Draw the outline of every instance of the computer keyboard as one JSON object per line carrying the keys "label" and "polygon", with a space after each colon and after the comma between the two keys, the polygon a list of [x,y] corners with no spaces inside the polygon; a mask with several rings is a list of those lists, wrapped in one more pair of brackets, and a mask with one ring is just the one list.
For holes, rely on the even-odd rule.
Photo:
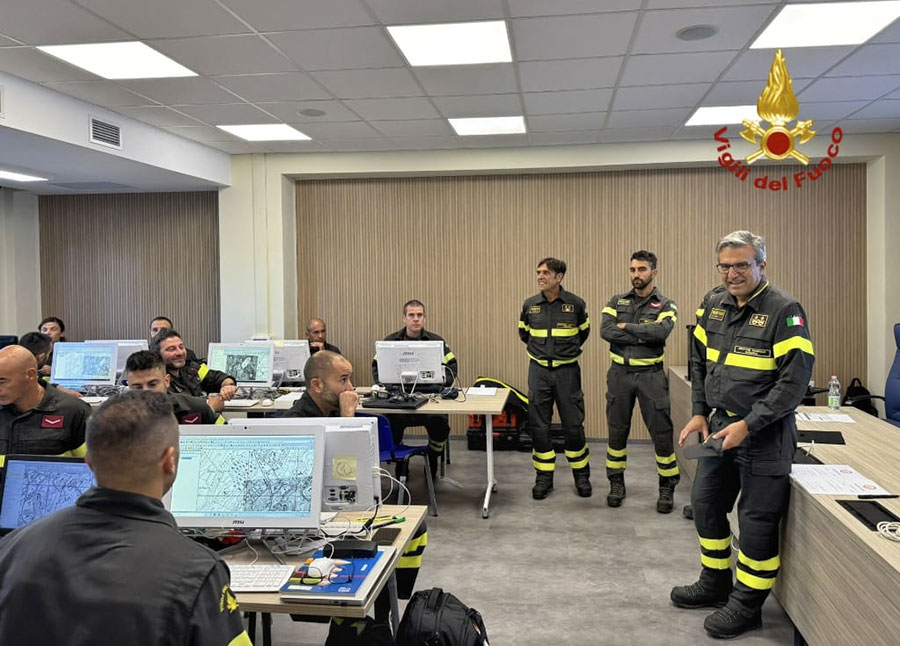
{"label": "computer keyboard", "polygon": [[294,391],[277,397],[274,401],[274,406],[276,410],[287,410],[291,408],[295,401],[296,401],[302,397],[303,393],[302,391]]}
{"label": "computer keyboard", "polygon": [[253,406],[258,403],[257,400],[251,399],[230,399],[224,405],[232,407],[249,407]]}
{"label": "computer keyboard", "polygon": [[286,582],[295,569],[295,566],[278,564],[255,564],[251,565],[229,565],[231,576],[231,589],[235,592],[277,592]]}
{"label": "computer keyboard", "polygon": [[89,405],[101,404],[106,401],[109,397],[101,396],[85,396],[81,398],[83,402]]}
{"label": "computer keyboard", "polygon": [[370,398],[362,400],[361,404],[363,408],[388,409],[403,410],[415,410],[425,405],[428,400],[426,397],[418,395],[412,395],[408,396],[392,396],[388,398]]}

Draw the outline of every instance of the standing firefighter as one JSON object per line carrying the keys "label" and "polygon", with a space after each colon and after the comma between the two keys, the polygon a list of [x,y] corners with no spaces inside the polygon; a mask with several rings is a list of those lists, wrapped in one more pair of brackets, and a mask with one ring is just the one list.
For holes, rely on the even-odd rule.
{"label": "standing firefighter", "polygon": [[537,476],[532,491],[533,499],[545,499],[553,488],[553,472],[555,468],[555,453],[551,440],[550,428],[554,401],[559,413],[565,435],[565,455],[573,472],[577,494],[583,497],[591,496],[589,453],[584,434],[584,405],[579,358],[591,328],[584,300],[561,287],[566,270],[566,262],[553,258],[545,258],[538,263],[536,275],[540,292],[524,302],[518,325],[519,334],[526,347],[530,360],[528,381],[529,391],[528,423],[533,439],[533,463]]}

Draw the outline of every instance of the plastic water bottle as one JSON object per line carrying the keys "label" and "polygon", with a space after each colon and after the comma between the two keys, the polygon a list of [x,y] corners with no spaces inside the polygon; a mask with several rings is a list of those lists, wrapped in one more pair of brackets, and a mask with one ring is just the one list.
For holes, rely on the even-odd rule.
{"label": "plastic water bottle", "polygon": [[840,410],[841,394],[841,386],[837,376],[832,376],[829,382],[828,399],[828,408],[832,410]]}

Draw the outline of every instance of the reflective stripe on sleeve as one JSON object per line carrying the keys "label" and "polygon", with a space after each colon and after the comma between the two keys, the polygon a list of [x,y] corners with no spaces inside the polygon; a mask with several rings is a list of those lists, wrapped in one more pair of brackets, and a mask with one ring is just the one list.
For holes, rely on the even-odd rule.
{"label": "reflective stripe on sleeve", "polygon": [[617,310],[614,309],[608,306],[607,306],[602,309],[601,313],[603,314],[607,314],[615,318],[617,318]]}
{"label": "reflective stripe on sleeve", "polygon": [[785,355],[792,350],[799,350],[808,354],[814,356],[813,346],[811,340],[800,336],[795,336],[788,339],[778,342],[773,345],[773,355],[776,359]]}

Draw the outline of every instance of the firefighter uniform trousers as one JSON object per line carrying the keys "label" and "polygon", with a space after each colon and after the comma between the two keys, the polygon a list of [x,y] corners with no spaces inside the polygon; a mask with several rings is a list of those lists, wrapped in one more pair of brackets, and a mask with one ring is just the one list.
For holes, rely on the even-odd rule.
{"label": "firefighter uniform trousers", "polygon": [[528,385],[529,389],[528,423],[533,442],[533,467],[540,472],[553,472],[555,468],[555,453],[552,443],[550,430],[554,401],[561,419],[565,441],[565,454],[571,469],[582,469],[589,464],[589,452],[584,433],[584,398],[581,382],[581,371],[578,362],[567,363],[556,367],[545,367],[532,360],[529,365]]}
{"label": "firefighter uniform trousers", "polygon": [[654,444],[657,470],[660,479],[668,479],[677,485],[679,474],[674,451],[673,430],[670,414],[668,379],[661,363],[651,367],[635,369],[612,363],[607,375],[607,416],[609,435],[606,463],[607,477],[623,474],[627,466],[627,442],[630,432],[635,399],[638,401],[643,419],[648,427]]}
{"label": "firefighter uniform trousers", "polygon": [[[725,452],[721,457],[704,457],[699,460],[691,497],[695,524],[701,548],[701,583],[707,590],[720,590],[731,585],[732,546],[731,533],[727,515],[733,507],[739,491],[738,516],[740,544],[736,567],[736,581],[731,598],[748,611],[760,608],[774,585],[780,565],[778,525],[788,506],[790,493],[789,475],[760,475],[752,468],[746,448],[742,446]],[[714,434],[738,419],[723,412],[714,412],[709,423],[710,434]],[[785,437],[780,429],[771,429],[772,441],[778,441]],[[790,442],[783,452],[792,455],[797,444]],[[783,424],[794,424],[791,416]]]}

